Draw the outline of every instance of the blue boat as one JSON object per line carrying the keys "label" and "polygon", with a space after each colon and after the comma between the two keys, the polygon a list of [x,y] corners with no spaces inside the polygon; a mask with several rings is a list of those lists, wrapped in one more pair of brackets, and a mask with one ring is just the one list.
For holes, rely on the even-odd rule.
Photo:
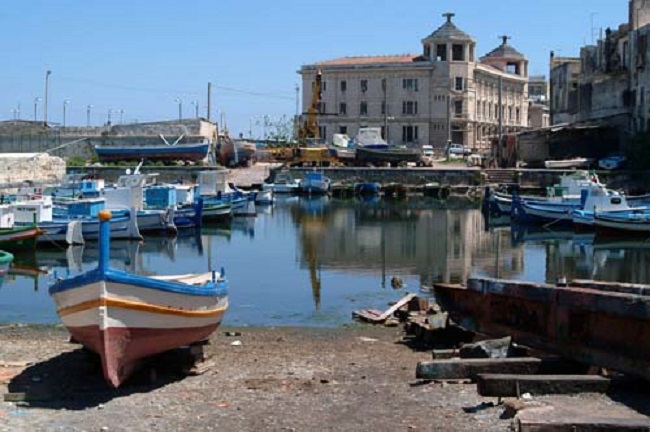
{"label": "blue boat", "polygon": [[381,184],[377,182],[359,182],[354,185],[354,194],[361,196],[376,196],[380,194],[381,188]]}
{"label": "blue boat", "polygon": [[129,146],[117,146],[95,145],[94,148],[100,162],[109,162],[145,159],[151,161],[173,161],[180,160],[197,162],[206,158],[210,147],[209,139],[204,141],[196,143],[180,143],[173,145],[137,146],[133,145]]}

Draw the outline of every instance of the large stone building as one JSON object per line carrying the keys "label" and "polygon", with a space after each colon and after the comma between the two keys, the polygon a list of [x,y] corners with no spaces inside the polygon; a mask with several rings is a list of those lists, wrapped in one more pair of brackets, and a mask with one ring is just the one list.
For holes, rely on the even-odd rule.
{"label": "large stone building", "polygon": [[305,112],[311,103],[313,85],[318,71],[322,72],[322,88],[319,106],[320,114],[318,119],[321,138],[330,141],[336,132],[355,136],[360,127],[381,127],[383,136],[392,144],[415,147],[427,144],[443,149],[449,141],[477,149],[489,149],[491,139],[499,136],[501,119],[502,133],[512,133],[528,127],[528,60],[508,43],[508,37],[504,37],[501,45],[479,59],[476,54],[476,40],[458,28],[452,21],[454,14],[444,14],[446,22],[422,41],[421,53],[395,56],[345,57],[303,66],[299,72],[302,77],[302,101]]}
{"label": "large stone building", "polygon": [[553,124],[566,123],[578,123],[605,124],[619,127],[621,131],[631,134],[648,131],[650,116],[648,101],[650,86],[650,71],[648,65],[648,39],[650,35],[650,0],[629,0],[628,6],[629,16],[628,22],[620,25],[615,29],[606,28],[604,37],[598,40],[597,44],[583,47],[580,52],[580,57],[568,58],[551,56],[551,112]]}

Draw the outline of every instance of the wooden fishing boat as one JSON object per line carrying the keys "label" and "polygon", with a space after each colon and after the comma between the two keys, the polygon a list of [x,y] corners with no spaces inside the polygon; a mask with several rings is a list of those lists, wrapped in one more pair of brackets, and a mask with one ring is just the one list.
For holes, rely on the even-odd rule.
{"label": "wooden fishing boat", "polygon": [[43,234],[43,230],[39,228],[37,224],[32,222],[23,226],[16,226],[15,221],[14,206],[5,204],[0,206],[0,248],[11,251],[29,249],[35,249],[37,238]]}
{"label": "wooden fishing boat", "polygon": [[219,325],[228,306],[227,285],[223,269],[220,273],[214,272],[198,275],[188,275],[149,277],[123,272],[109,267],[111,213],[105,210],[100,213],[101,229],[98,265],[96,269],[68,279],[59,280],[50,287],[49,292],[56,304],[58,315],[73,337],[87,348],[100,356],[105,380],[113,387],[119,387],[137,368],[141,360],[152,355],[205,340]]}

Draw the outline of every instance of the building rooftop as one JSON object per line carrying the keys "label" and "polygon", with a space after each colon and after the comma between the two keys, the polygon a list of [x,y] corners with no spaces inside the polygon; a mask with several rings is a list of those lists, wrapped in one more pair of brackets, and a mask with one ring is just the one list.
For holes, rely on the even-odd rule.
{"label": "building rooftop", "polygon": [[314,63],[318,66],[327,66],[364,65],[383,64],[406,63],[412,63],[421,56],[418,54],[404,54],[400,55],[392,55],[370,56],[359,56],[345,57]]}
{"label": "building rooftop", "polygon": [[424,39],[447,39],[469,41],[475,40],[469,35],[461,30],[452,22],[452,17],[456,15],[452,13],[446,13],[442,15],[447,18],[447,22],[446,22],[426,38]]}
{"label": "building rooftop", "polygon": [[497,58],[520,59],[525,59],[525,56],[511,46],[508,42],[509,36],[502,36],[503,41],[501,45],[496,48],[485,55],[483,58]]}

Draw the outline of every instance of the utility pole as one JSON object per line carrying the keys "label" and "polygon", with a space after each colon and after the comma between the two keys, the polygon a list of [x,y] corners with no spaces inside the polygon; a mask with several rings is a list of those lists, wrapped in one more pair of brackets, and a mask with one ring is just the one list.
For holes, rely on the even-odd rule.
{"label": "utility pole", "polygon": [[66,99],[63,103],[63,127],[66,127],[66,115],[67,107],[70,102],[71,101]]}
{"label": "utility pole", "polygon": [[382,81],[383,98],[384,118],[384,139],[387,143],[389,141],[388,136],[388,116],[387,93],[387,80],[385,77]]}
{"label": "utility pole", "polygon": [[45,80],[45,88],[44,109],[44,126],[47,126],[48,118],[48,104],[49,82],[49,78],[51,74],[51,70],[47,70]]}
{"label": "utility pole", "polygon": [[298,140],[299,131],[300,117],[300,109],[299,100],[300,92],[300,88],[298,84],[296,84],[295,87],[296,98],[295,101],[295,107],[294,130],[294,140]]}
{"label": "utility pole", "polygon": [[207,119],[209,123],[211,116],[211,82],[208,82],[207,91]]}
{"label": "utility pole", "polygon": [[451,116],[452,114],[451,109],[452,87],[452,82],[453,78],[449,77],[449,89],[447,99],[447,149],[449,149],[452,142],[451,125]]}
{"label": "utility pole", "polygon": [[88,105],[87,106],[87,127],[90,127],[90,120],[91,108],[94,106],[90,104]]}

